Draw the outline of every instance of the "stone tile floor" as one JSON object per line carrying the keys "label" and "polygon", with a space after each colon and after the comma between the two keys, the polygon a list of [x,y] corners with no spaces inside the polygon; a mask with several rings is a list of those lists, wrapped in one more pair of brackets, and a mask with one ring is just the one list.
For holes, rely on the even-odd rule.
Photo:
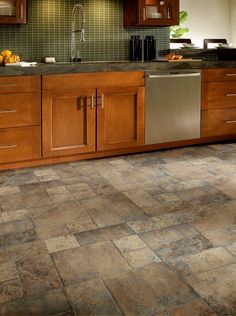
{"label": "stone tile floor", "polygon": [[43,315],[66,316],[78,315],[111,316],[195,316],[236,315],[236,143],[192,147],[111,158],[0,172],[0,315],[13,316]]}

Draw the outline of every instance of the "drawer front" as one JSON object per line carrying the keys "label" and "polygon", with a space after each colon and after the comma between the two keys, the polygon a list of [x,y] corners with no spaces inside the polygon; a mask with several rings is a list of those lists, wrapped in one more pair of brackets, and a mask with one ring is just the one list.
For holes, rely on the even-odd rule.
{"label": "drawer front", "polygon": [[41,154],[41,145],[40,147],[41,139],[41,131],[40,126],[36,126],[32,127],[27,127],[4,129],[0,129],[0,163],[4,163],[36,159],[40,158]]}
{"label": "drawer front", "polygon": [[203,69],[202,72],[202,82],[221,81],[236,81],[236,68],[220,68],[218,69]]}
{"label": "drawer front", "polygon": [[231,81],[233,82],[215,82],[203,83],[202,86],[202,108],[203,110],[210,109],[218,109],[223,108],[236,107],[236,81]]}
{"label": "drawer front", "polygon": [[40,93],[29,93],[7,94],[2,94],[0,97],[0,128],[17,127],[21,126],[40,125],[41,123],[41,117],[40,113],[41,111],[40,107],[41,97]]}
{"label": "drawer front", "polygon": [[8,77],[0,77],[0,94],[3,93],[29,92],[33,92],[40,91],[41,87],[41,83],[40,76],[12,76]]}
{"label": "drawer front", "polygon": [[236,135],[236,108],[232,108],[230,109],[220,109],[216,110],[202,111],[202,115],[201,134],[202,137],[221,136],[226,135]]}
{"label": "drawer front", "polygon": [[75,90],[83,88],[100,88],[136,86],[144,86],[144,71],[132,71],[124,72],[120,72],[114,72],[94,73],[90,73],[54,75],[47,75],[43,76],[42,83],[42,89],[51,91],[64,90]]}

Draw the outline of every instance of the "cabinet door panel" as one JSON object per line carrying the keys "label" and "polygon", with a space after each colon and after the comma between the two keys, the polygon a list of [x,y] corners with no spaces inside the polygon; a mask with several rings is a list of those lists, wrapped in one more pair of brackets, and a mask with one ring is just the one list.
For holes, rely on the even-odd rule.
{"label": "cabinet door panel", "polygon": [[229,135],[236,135],[236,108],[230,108],[228,109],[221,109],[205,111],[202,111],[202,123],[201,130],[202,128],[201,136],[204,137],[218,136]]}
{"label": "cabinet door panel", "polygon": [[45,157],[76,154],[95,151],[95,118],[96,112],[94,108],[95,90],[91,89],[82,89],[77,91],[52,93],[43,92],[43,156]]}
{"label": "cabinet door panel", "polygon": [[144,87],[131,87],[129,88],[124,88],[102,89],[98,90],[98,117],[97,122],[98,126],[97,131],[97,150],[106,150],[124,148],[136,146],[140,146],[144,144]]}
{"label": "cabinet door panel", "polygon": [[213,82],[203,83],[202,86],[202,109],[206,110],[207,109],[216,109],[225,108],[236,107],[236,81],[232,81],[230,82]]}

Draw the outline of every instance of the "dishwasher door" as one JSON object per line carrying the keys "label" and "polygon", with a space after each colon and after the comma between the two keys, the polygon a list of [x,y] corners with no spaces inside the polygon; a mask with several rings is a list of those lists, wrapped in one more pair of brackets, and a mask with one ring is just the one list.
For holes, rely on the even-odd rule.
{"label": "dishwasher door", "polygon": [[201,85],[201,74],[200,70],[185,70],[175,71],[154,71],[146,72],[146,96],[145,119],[145,144],[155,144],[200,138],[200,107]]}

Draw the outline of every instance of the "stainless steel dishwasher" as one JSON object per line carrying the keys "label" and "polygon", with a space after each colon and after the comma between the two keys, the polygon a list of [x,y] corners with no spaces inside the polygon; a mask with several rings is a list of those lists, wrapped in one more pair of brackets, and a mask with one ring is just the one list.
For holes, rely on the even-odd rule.
{"label": "stainless steel dishwasher", "polygon": [[145,144],[153,144],[185,140],[200,138],[200,106],[201,84],[201,74],[200,70],[172,70],[168,71],[146,71],[146,90],[145,125]]}

